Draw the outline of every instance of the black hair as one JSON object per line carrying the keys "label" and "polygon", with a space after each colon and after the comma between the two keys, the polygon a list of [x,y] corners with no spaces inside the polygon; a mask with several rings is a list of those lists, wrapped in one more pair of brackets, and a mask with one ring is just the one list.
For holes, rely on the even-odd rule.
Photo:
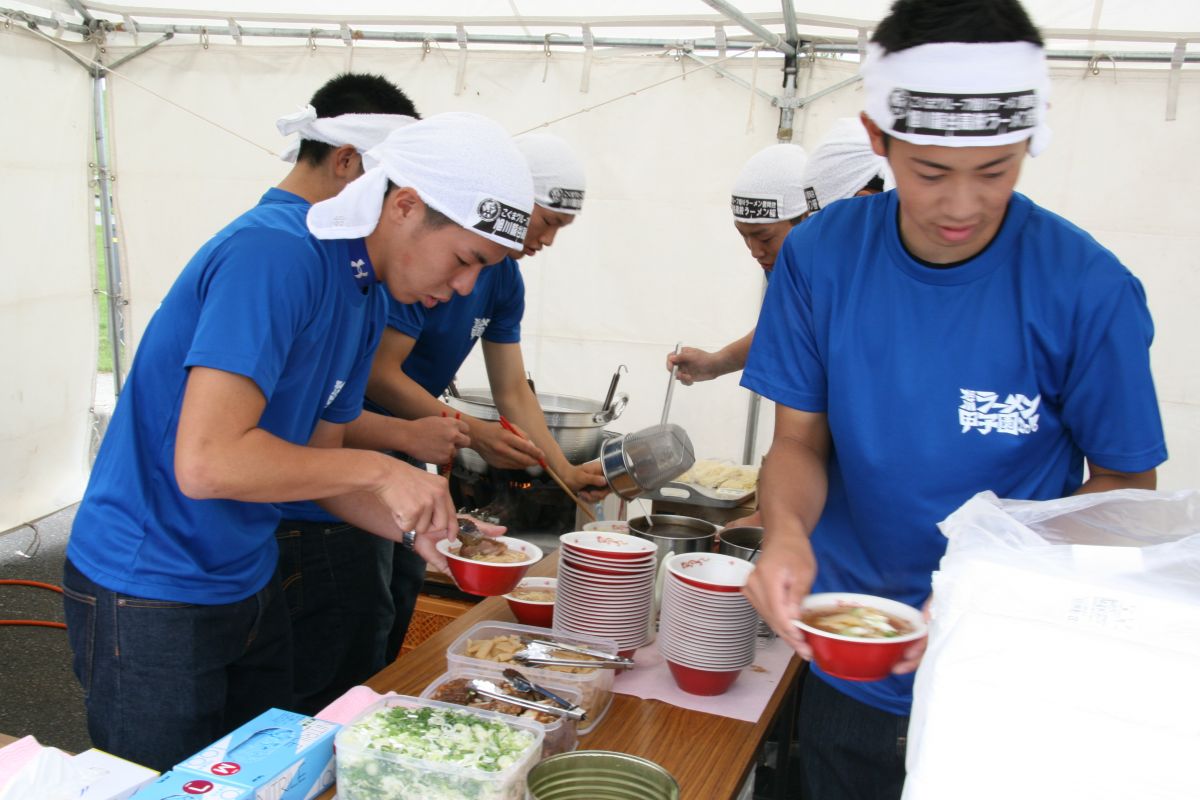
{"label": "black hair", "polygon": [[959,43],[985,43],[1028,42],[1044,47],[1040,33],[1018,0],[896,0],[888,14],[874,31],[871,41],[879,45],[887,54],[926,44],[954,42]]}
{"label": "black hair", "polygon": [[[381,75],[362,73],[342,73],[329,80],[312,96],[310,103],[315,109],[319,118],[332,117],[350,113],[376,113],[405,115],[419,119],[420,115],[407,95],[393,83]],[[319,166],[335,148],[324,143],[306,139],[302,141],[297,159],[313,166]]]}
{"label": "black hair", "polygon": [[882,191],[883,193],[885,184],[882,176],[878,175],[870,180],[860,191],[864,190],[877,193]]}

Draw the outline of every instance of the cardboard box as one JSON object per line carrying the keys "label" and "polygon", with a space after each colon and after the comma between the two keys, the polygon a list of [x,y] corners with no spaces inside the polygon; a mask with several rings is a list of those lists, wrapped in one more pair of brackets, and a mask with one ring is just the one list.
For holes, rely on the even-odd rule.
{"label": "cardboard box", "polygon": [[205,778],[192,773],[173,770],[162,775],[158,780],[142,789],[133,796],[131,800],[179,800],[184,797],[190,800],[254,800],[253,790],[242,786],[237,786]]}
{"label": "cardboard box", "polygon": [[179,796],[201,800],[311,800],[333,784],[336,774],[332,742],[341,725],[278,709],[271,709],[182,762],[152,786],[137,795],[133,800],[165,800]]}
{"label": "cardboard box", "polygon": [[71,764],[85,773],[89,782],[78,800],[127,800],[139,789],[149,784],[160,776],[158,772],[122,759],[97,749],[90,749],[72,757]]}

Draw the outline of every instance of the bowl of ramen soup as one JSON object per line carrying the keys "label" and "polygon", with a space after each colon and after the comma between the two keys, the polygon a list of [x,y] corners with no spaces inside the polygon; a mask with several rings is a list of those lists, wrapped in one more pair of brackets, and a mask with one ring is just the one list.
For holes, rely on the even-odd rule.
{"label": "bowl of ramen soup", "polygon": [[503,595],[513,590],[524,576],[528,569],[542,558],[542,551],[531,543],[508,537],[490,537],[484,536],[480,548],[463,553],[461,542],[443,539],[437,542],[437,550],[446,557],[452,576],[462,591],[481,596],[492,596]]}
{"label": "bowl of ramen soup", "polygon": [[523,624],[547,628],[552,626],[557,579],[552,577],[528,577],[522,579],[515,588],[504,596],[517,621]]}
{"label": "bowl of ramen soup", "polygon": [[853,681],[871,681],[885,678],[910,646],[927,635],[927,627],[922,614],[918,609],[887,598],[853,593],[821,593],[808,596],[804,602],[801,618],[793,622],[804,634],[813,651],[813,660],[825,672],[835,677]]}

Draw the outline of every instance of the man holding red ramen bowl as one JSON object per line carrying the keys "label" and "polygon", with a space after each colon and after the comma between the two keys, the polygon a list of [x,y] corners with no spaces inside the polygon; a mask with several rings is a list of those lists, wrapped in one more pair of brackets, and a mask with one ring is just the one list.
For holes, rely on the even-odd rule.
{"label": "man holding red ramen bowl", "polygon": [[[759,483],[766,539],[746,592],[767,622],[805,658],[812,658],[819,637],[796,626],[810,593],[852,593],[920,609],[929,599],[931,576],[946,548],[936,524],[977,492],[990,490],[1003,497],[1042,500],[1083,492],[1155,487],[1155,469],[1167,456],[1148,355],[1153,329],[1141,284],[1114,256],[1083,231],[1013,191],[1026,153],[1035,156],[1046,146],[1049,75],[1041,36],[1017,0],[899,0],[875,31],[862,67],[866,128],[876,153],[889,159],[896,190],[831,205],[789,235],[777,260],[741,384],[777,402],[774,441]],[[918,636],[881,680],[847,680],[817,657],[802,686],[799,739],[807,800],[901,797],[912,678],[925,646]]]}

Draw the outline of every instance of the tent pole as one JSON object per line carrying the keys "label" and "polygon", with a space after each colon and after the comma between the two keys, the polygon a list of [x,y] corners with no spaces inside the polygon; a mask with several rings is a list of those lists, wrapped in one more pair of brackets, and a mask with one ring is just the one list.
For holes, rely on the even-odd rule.
{"label": "tent pole", "polygon": [[100,197],[101,225],[101,234],[104,238],[105,263],[108,289],[107,298],[110,343],[112,361],[114,394],[119,397],[124,379],[123,346],[125,339],[125,324],[124,307],[126,303],[116,245],[116,230],[111,201],[111,177],[108,159],[108,146],[107,123],[105,111],[105,78],[103,69],[97,67],[92,71],[93,88],[94,121],[96,144],[96,164]]}
{"label": "tent pole", "polygon": [[794,56],[796,52],[796,47],[782,37],[766,28],[724,0],[702,0],[708,6],[721,13],[777,50],[786,55]]}
{"label": "tent pole", "polygon": [[[112,205],[112,178],[109,160],[109,138],[106,112],[107,68],[100,65],[92,65],[94,119],[98,189],[100,197],[101,233],[104,239],[105,262],[108,291],[106,295],[110,345],[113,369],[114,396],[120,396],[125,376],[124,349],[127,334],[125,308],[128,304],[120,265],[115,218]],[[159,39],[127,55],[112,66],[123,64],[172,38],[173,34],[169,32]]]}

